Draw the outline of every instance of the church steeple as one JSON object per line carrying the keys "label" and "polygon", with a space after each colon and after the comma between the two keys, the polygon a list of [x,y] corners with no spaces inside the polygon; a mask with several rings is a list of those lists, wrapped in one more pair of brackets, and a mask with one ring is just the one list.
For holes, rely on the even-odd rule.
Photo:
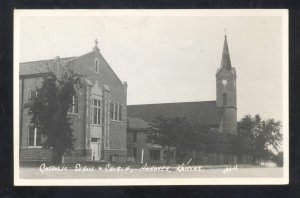
{"label": "church steeple", "polygon": [[222,110],[219,128],[220,131],[227,133],[235,133],[237,128],[237,105],[236,82],[236,71],[234,67],[232,67],[230,59],[229,51],[227,41],[227,37],[225,33],[225,35],[221,63],[221,68],[218,68],[216,75],[216,106]]}
{"label": "church steeple", "polygon": [[223,48],[223,50],[221,64],[221,68],[226,68],[230,70],[232,68],[231,65],[230,57],[227,41],[227,37],[225,33],[225,38]]}

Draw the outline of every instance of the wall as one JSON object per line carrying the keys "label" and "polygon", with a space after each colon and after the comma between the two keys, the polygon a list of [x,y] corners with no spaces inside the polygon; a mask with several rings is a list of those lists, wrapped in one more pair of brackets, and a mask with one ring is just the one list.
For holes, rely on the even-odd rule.
{"label": "wall", "polygon": [[[124,86],[120,80],[116,75],[100,53],[94,51],[79,57],[75,59],[70,64],[74,69],[77,72],[85,76],[85,78],[89,79],[93,85],[97,82],[100,86],[104,86],[108,88],[109,92],[110,98],[107,104],[108,110],[110,113],[110,103],[117,102],[122,105],[122,121],[116,121],[108,120],[109,126],[109,146],[106,150],[125,150],[121,153],[126,153],[126,146],[127,110],[127,86]],[[97,59],[99,62],[99,74],[95,72],[95,62]],[[91,112],[87,112],[88,115],[86,123],[89,124],[91,123]],[[90,101],[89,100],[87,105],[90,109]],[[87,133],[87,138],[91,137]]]}
{"label": "wall", "polygon": [[[136,148],[137,150],[137,155],[135,161],[136,162],[140,163],[142,158],[142,150],[144,150],[143,159],[144,162],[147,162],[149,159],[149,154],[147,146],[147,134],[148,130],[128,130],[127,135],[127,143],[128,157],[133,157],[133,148]],[[133,141],[133,134],[136,133],[137,133],[137,140],[135,144]]]}

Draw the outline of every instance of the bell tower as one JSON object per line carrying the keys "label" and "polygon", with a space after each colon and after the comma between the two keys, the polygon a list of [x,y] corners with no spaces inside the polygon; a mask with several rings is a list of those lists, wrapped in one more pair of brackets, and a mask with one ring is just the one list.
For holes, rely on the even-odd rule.
{"label": "bell tower", "polygon": [[220,109],[221,115],[220,125],[219,128],[221,132],[230,133],[235,133],[237,126],[237,109],[236,86],[236,71],[234,67],[232,67],[230,57],[227,41],[227,36],[225,35],[224,43],[220,68],[218,68],[216,75],[216,106]]}

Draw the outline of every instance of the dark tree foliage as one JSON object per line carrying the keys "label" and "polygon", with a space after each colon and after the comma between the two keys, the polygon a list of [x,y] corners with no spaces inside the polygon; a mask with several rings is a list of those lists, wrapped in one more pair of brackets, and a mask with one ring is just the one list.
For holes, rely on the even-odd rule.
{"label": "dark tree foliage", "polygon": [[253,118],[249,115],[247,115],[238,122],[238,126],[237,135],[234,145],[237,155],[249,155],[253,157],[253,164],[262,159],[264,160],[271,159],[273,155],[273,151],[279,151],[280,146],[282,142],[282,135],[280,131],[281,129],[281,123],[272,119],[262,120],[260,116],[256,114]]}
{"label": "dark tree foliage", "polygon": [[152,121],[152,128],[158,129],[148,135],[148,141],[152,143],[158,144],[166,148],[172,147],[176,147],[176,155],[178,161],[184,161],[187,159],[191,158],[193,151],[210,152],[224,153],[228,153],[230,145],[227,136],[216,129],[212,129],[207,127],[195,124],[192,124],[185,118],[176,117],[171,119],[159,116]]}
{"label": "dark tree foliage", "polygon": [[282,167],[283,165],[283,152],[280,152],[275,155],[273,155],[273,161],[278,165],[276,166]]}
{"label": "dark tree foliage", "polygon": [[254,118],[247,114],[238,124],[238,130],[236,134],[228,134],[222,133],[217,129],[207,127],[188,122],[188,120],[184,118],[166,118],[159,115],[152,123],[152,127],[156,130],[148,135],[148,141],[152,143],[158,144],[166,148],[175,147],[177,159],[179,161],[191,157],[191,153],[194,151],[200,151],[206,153],[218,153],[236,155],[240,160],[244,155],[252,156],[253,162],[254,163],[261,159],[267,160],[272,158],[274,154],[272,151],[278,151],[282,140],[282,135],[280,132],[281,126],[280,122],[275,121],[272,119],[262,120],[258,114]]}
{"label": "dark tree foliage", "polygon": [[[190,141],[192,136],[192,127],[188,121],[184,118],[181,118],[177,117],[173,119],[168,119],[162,116],[157,116],[159,117],[155,118],[151,125],[155,129],[154,132],[148,134],[148,141],[155,144],[158,144],[167,149],[167,153],[170,153],[168,152],[170,148],[175,147],[177,151],[185,151],[191,149],[192,144],[188,141]],[[167,156],[167,164],[169,160],[169,156]]]}
{"label": "dark tree foliage", "polygon": [[73,144],[75,140],[73,136],[73,131],[68,112],[72,104],[73,95],[76,95],[76,90],[82,88],[82,85],[80,81],[81,76],[69,68],[61,68],[58,72],[49,70],[49,72],[44,75],[44,80],[41,86],[36,88],[37,96],[30,99],[28,103],[24,107],[29,109],[29,114],[32,115],[31,121],[35,127],[39,128],[43,136],[45,137],[42,146],[47,149],[52,148],[54,155],[54,162],[60,163],[63,155],[68,152],[74,149]]}

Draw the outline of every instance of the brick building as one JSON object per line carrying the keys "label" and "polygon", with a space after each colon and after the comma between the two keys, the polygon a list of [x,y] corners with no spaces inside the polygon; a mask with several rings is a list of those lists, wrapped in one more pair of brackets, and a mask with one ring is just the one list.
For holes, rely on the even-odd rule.
{"label": "brick building", "polygon": [[[80,74],[84,75],[83,84],[83,88],[77,91],[77,95],[73,97],[73,103],[69,113],[74,129],[73,134],[76,139],[74,152],[65,156],[65,161],[95,161],[116,159],[121,161],[126,160],[126,140],[127,118],[127,85],[125,81],[123,84],[106,61],[101,54],[96,41],[95,46],[92,51],[79,57],[61,58],[57,57],[57,59],[20,63],[19,88],[20,86],[20,107],[27,103],[30,97],[35,97],[36,91],[36,87],[40,86],[43,80],[43,74],[47,73],[49,67],[53,68],[69,66],[73,67],[74,71]],[[39,160],[51,161],[52,157],[52,152],[41,148],[43,140],[40,131],[33,126],[27,109],[20,108],[20,161],[41,161]]]}

